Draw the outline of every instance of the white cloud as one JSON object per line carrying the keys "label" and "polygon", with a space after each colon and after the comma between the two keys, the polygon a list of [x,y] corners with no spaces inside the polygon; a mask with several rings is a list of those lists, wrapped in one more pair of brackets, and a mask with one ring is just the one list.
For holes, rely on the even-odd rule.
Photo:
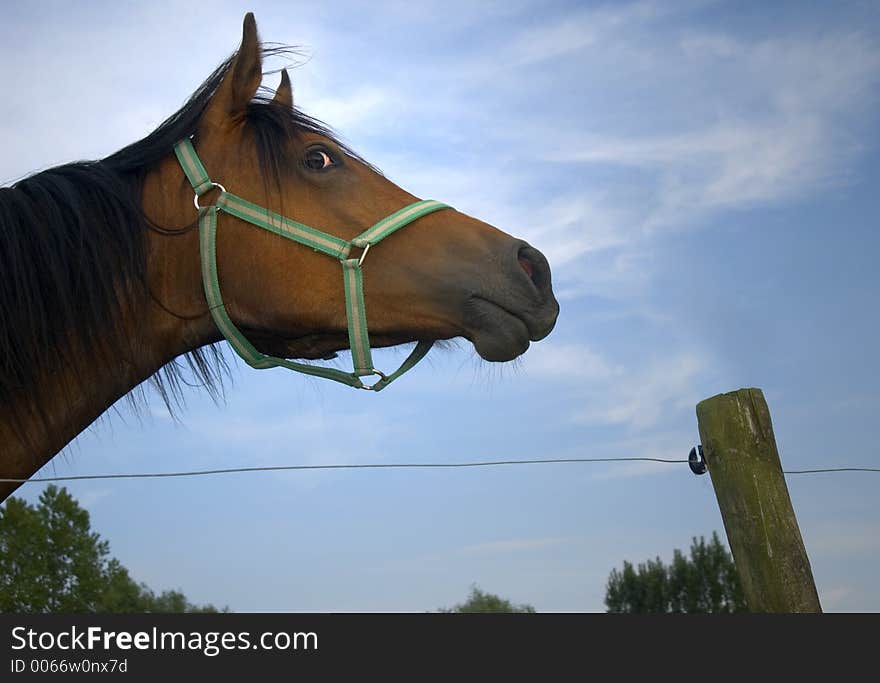
{"label": "white cloud", "polygon": [[583,381],[607,381],[624,374],[623,368],[612,364],[598,352],[583,344],[555,344],[549,343],[537,345],[523,358],[523,370],[531,378],[555,381],[561,379]]}
{"label": "white cloud", "polygon": [[526,29],[511,46],[511,51],[519,65],[558,59],[594,47],[625,38],[626,34],[671,14],[684,13],[706,2],[659,2],[643,0],[638,2],[612,4],[602,7],[585,9],[566,16],[552,19],[542,24]]}
{"label": "white cloud", "polygon": [[631,231],[621,210],[613,205],[608,199],[585,191],[575,194],[558,196],[547,204],[529,207],[529,213],[534,215],[529,232],[529,239],[538,244],[545,244],[544,253],[556,268],[562,267],[588,254],[624,246],[631,238]]}
{"label": "white cloud", "polygon": [[649,117],[643,131],[568,131],[554,147],[545,148],[544,159],[553,162],[622,166],[648,170],[654,177],[643,198],[650,211],[645,221],[645,228],[690,225],[710,212],[789,201],[846,179],[850,162],[866,145],[857,133],[867,112],[876,102],[875,88],[880,78],[880,49],[875,42],[858,33],[833,34],[817,41],[807,35],[792,35],[750,42],[722,34],[688,33],[677,49],[652,45],[662,34],[647,35],[646,49],[652,49],[662,65],[650,73],[660,86],[666,86],[662,100],[651,102],[651,90],[646,91],[645,110],[660,109],[662,124],[652,124]]}
{"label": "white cloud", "polygon": [[707,365],[701,355],[695,352],[680,351],[652,362],[648,367],[618,379],[607,387],[607,393],[602,394],[600,400],[594,399],[576,414],[576,419],[587,424],[623,424],[635,429],[644,429],[656,425],[671,412],[694,406],[699,397],[696,390],[696,380]]}
{"label": "white cloud", "polygon": [[328,92],[317,92],[304,95],[302,107],[305,111],[313,113],[347,138],[354,139],[376,125],[376,121],[388,112],[399,100],[399,96],[385,88],[372,84],[362,86],[343,96]]}
{"label": "white cloud", "polygon": [[583,344],[557,344],[551,339],[529,352],[523,361],[523,371],[527,378],[554,383],[571,391],[577,396],[578,408],[572,411],[570,418],[574,421],[590,425],[622,425],[637,431],[653,428],[670,415],[693,406],[699,398],[698,383],[709,364],[701,352],[684,348],[665,356],[655,357],[637,367],[610,360],[607,355]]}
{"label": "white cloud", "polygon": [[621,165],[648,169],[655,174],[655,183],[648,193],[654,204],[647,213],[644,228],[681,227],[705,216],[706,212],[742,208],[761,203],[770,203],[793,199],[838,179],[851,150],[846,146],[833,145],[825,127],[831,123],[806,115],[796,120],[773,122],[723,122],[704,129],[676,134],[624,139],[594,138],[570,147],[553,151],[548,157],[550,161]]}

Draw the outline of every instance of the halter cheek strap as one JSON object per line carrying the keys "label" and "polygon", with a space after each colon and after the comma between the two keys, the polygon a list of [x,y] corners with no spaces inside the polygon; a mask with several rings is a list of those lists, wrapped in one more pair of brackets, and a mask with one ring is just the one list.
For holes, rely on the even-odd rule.
{"label": "halter cheek strap", "polygon": [[[282,367],[299,372],[336,381],[356,388],[379,391],[417,364],[430,351],[433,341],[419,341],[415,348],[396,371],[387,375],[375,369],[372,361],[364,299],[362,265],[370,248],[399,229],[430,213],[452,207],[433,200],[415,202],[384,218],[351,240],[346,241],[270,211],[230,193],[221,185],[212,181],[196,153],[190,139],[184,139],[175,145],[175,153],[195,193],[194,202],[199,213],[200,253],[203,284],[211,316],[220,331],[238,355],[250,366],[259,369]],[[222,299],[217,271],[216,248],[217,215],[224,212],[266,230],[338,259],[342,266],[349,340],[354,366],[353,372],[296,362],[260,353],[230,319]],[[221,191],[214,205],[200,207],[197,198],[215,188]],[[371,385],[364,384],[360,377],[376,375],[381,379]],[[352,246],[363,250],[358,257],[349,258]]]}

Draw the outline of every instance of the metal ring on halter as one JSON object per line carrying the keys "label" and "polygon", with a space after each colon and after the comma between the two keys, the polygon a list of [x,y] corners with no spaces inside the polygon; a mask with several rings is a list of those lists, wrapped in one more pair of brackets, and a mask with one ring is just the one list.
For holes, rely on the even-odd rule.
{"label": "metal ring on halter", "polygon": [[380,382],[388,379],[386,375],[382,372],[375,369],[373,369],[371,375],[376,375],[380,377],[380,380],[376,382],[372,385],[367,385],[365,384],[359,388],[366,390],[373,390],[376,385]]}
{"label": "metal ring on halter", "polygon": [[[225,187],[221,184],[216,182],[212,182],[212,188],[219,188],[223,194],[227,192]],[[199,210],[202,208],[199,204],[199,195],[195,193],[194,197],[193,202],[196,209]]]}
{"label": "metal ring on halter", "polygon": [[358,261],[358,267],[362,266],[364,260],[370,248],[371,244],[372,243],[367,243],[362,252]]}

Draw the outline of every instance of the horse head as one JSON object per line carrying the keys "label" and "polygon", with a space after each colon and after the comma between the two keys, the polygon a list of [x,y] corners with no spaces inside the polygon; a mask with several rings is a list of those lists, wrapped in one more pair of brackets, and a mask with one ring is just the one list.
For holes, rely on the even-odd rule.
{"label": "horse head", "polygon": [[[542,339],[552,330],[558,313],[548,261],[537,249],[479,220],[447,207],[423,216],[373,248],[363,264],[364,302],[369,321],[369,341],[375,347],[463,337],[471,341],[479,355],[487,361],[509,361],[526,351],[531,341]],[[418,201],[333,138],[327,129],[295,109],[288,72],[282,70],[280,85],[272,98],[259,98],[263,56],[253,15],[245,16],[242,41],[204,107],[191,142],[213,183],[259,206],[347,242],[383,218]],[[338,263],[315,250],[279,239],[278,235],[221,211],[217,231],[216,258],[225,309],[242,333],[259,352],[285,358],[321,359],[349,346],[348,323]],[[162,234],[153,238],[150,279],[172,310],[193,310],[205,304],[193,250]],[[180,224],[193,220],[193,191],[179,164],[171,156],[146,177],[143,192],[144,210],[155,224]],[[198,326],[187,320],[188,338],[210,343],[219,337],[209,318],[203,317]],[[210,191],[201,201],[211,202]]]}

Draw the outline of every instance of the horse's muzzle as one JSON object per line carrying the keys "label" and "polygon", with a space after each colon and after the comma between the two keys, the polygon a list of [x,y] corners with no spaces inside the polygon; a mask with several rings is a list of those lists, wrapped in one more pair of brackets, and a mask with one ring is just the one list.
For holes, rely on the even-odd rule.
{"label": "horse's muzzle", "polygon": [[468,335],[482,359],[501,362],[512,360],[526,351],[532,341],[543,339],[552,331],[559,313],[559,305],[553,293],[550,266],[541,252],[521,240],[513,240],[497,258],[494,268],[487,268],[480,276],[480,283],[468,301],[465,310],[465,321],[469,331]]}

